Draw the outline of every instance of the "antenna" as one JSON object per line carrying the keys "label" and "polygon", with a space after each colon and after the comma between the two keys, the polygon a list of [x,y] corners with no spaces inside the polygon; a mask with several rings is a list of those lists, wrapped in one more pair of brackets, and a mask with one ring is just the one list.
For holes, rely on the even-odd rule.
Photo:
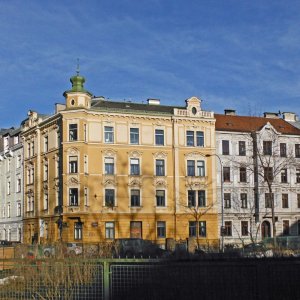
{"label": "antenna", "polygon": [[77,58],[77,66],[76,70],[77,76],[79,75],[80,67],[79,62],[79,58]]}

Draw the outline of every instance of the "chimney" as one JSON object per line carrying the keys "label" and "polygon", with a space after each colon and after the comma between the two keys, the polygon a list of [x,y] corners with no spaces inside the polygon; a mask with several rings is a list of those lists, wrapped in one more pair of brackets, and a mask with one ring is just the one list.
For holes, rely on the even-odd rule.
{"label": "chimney", "polygon": [[236,110],[230,109],[225,109],[224,112],[225,115],[235,116],[236,114]]}
{"label": "chimney", "polygon": [[282,115],[283,115],[283,119],[288,122],[293,122],[297,121],[297,117],[295,113],[291,112],[283,112]]}
{"label": "chimney", "polygon": [[153,99],[149,98],[148,100],[147,98],[148,105],[160,105],[160,99]]}
{"label": "chimney", "polygon": [[264,117],[267,118],[273,118],[278,119],[279,117],[279,113],[269,112],[264,112]]}

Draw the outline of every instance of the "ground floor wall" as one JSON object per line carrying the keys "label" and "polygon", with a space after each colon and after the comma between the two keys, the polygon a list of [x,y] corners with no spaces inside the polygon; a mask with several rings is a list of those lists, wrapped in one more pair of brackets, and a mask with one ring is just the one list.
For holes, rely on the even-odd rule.
{"label": "ground floor wall", "polygon": [[[193,234],[191,224],[196,221],[195,217],[185,214],[178,215],[165,213],[147,214],[143,214],[136,212],[128,214],[116,214],[113,211],[105,214],[101,213],[89,214],[65,214],[61,216],[44,217],[40,219],[33,218],[24,220],[24,242],[28,243],[37,242],[42,244],[55,242],[59,240],[66,242],[95,243],[116,238],[141,238],[153,241],[164,246],[167,238],[171,238],[177,240],[186,240]],[[206,245],[209,244],[218,244],[219,239],[218,232],[218,218],[217,214],[207,214],[202,216],[198,221],[198,227],[201,220],[202,232],[198,231],[200,244]]]}
{"label": "ground floor wall", "polygon": [[[247,244],[253,242],[258,242],[263,240],[266,238],[273,237],[272,222],[271,216],[264,214],[260,214],[259,218],[259,222],[255,222],[255,218],[249,213],[248,215],[242,214],[233,213],[231,214],[225,214],[224,218],[225,232],[224,240],[224,244]],[[275,214],[276,237],[286,236],[300,236],[300,214],[279,212]],[[219,225],[221,228],[221,214],[219,220]],[[245,226],[247,226],[247,231],[245,227]]]}
{"label": "ground floor wall", "polygon": [[12,221],[10,222],[0,223],[0,239],[3,240],[14,241],[19,242],[23,242],[23,221]]}

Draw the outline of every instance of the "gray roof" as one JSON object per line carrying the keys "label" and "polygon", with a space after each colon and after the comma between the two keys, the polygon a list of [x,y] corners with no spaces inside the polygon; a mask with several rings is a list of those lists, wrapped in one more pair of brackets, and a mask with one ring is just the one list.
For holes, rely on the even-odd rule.
{"label": "gray roof", "polygon": [[97,100],[92,100],[91,105],[91,109],[100,110],[112,111],[116,111],[120,110],[130,113],[128,112],[136,111],[140,113],[149,113],[147,112],[162,114],[173,114],[174,108],[185,109],[185,107],[157,105],[142,104],[138,103],[128,102],[121,102],[99,99],[101,100],[95,99]]}

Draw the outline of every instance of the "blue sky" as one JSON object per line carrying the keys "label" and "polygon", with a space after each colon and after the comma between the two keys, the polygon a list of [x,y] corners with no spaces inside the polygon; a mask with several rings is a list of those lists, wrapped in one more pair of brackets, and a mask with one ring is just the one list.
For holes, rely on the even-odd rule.
{"label": "blue sky", "polygon": [[300,115],[300,1],[211,0],[160,0],[30,1],[0,0],[0,127],[18,126],[25,117],[29,109],[48,114],[53,113],[55,103],[65,101],[61,93],[70,88],[69,77],[75,74],[77,58],[80,59],[81,74],[86,77],[86,88],[95,95],[123,101],[123,99],[139,102],[144,101],[148,98],[159,98],[164,105],[184,105],[184,100],[192,96],[199,96],[203,101],[203,109],[221,113],[226,108],[236,109],[239,114],[261,115],[265,111],[293,111]]}

